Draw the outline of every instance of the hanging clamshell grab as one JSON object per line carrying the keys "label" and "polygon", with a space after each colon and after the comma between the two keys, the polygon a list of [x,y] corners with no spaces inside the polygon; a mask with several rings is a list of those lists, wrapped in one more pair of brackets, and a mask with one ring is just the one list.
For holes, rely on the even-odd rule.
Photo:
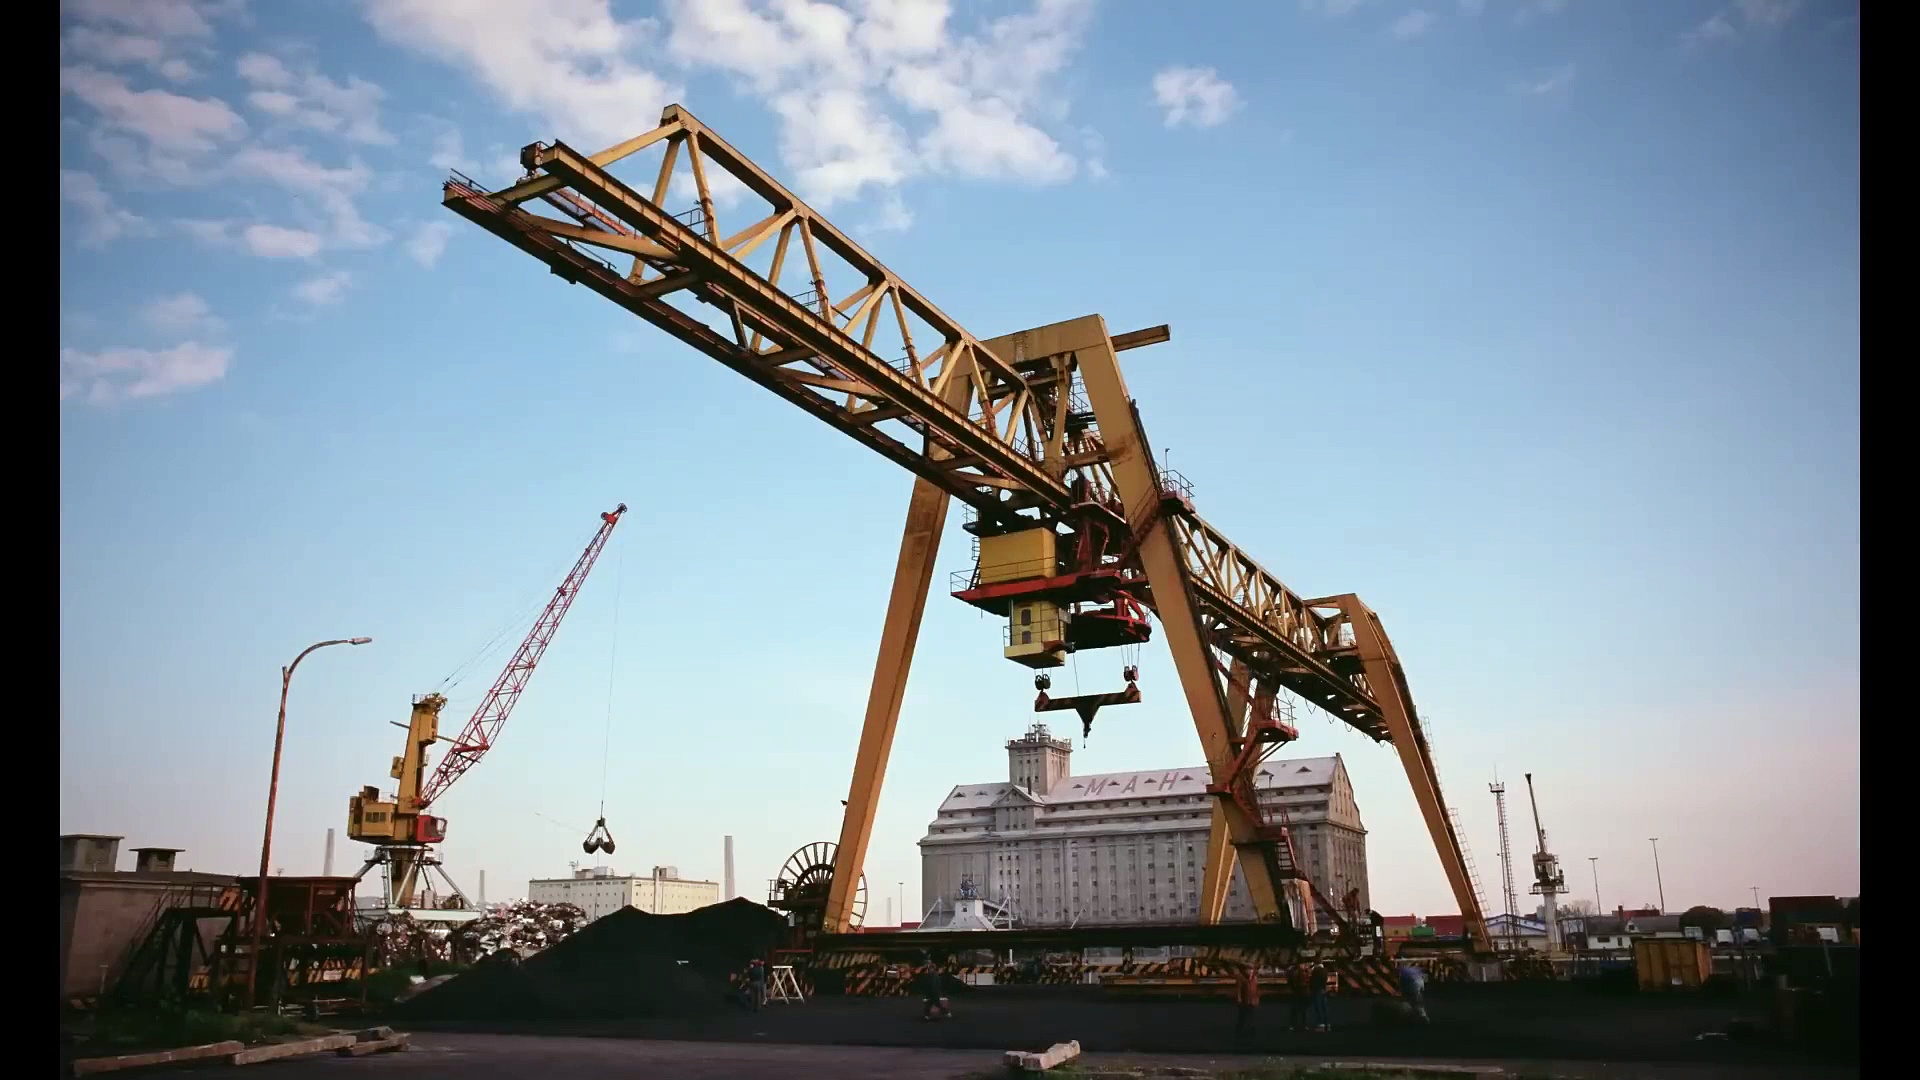
{"label": "hanging clamshell grab", "polygon": [[607,826],[605,818],[601,817],[582,845],[583,851],[590,855],[600,851],[611,855],[615,850],[615,842]]}

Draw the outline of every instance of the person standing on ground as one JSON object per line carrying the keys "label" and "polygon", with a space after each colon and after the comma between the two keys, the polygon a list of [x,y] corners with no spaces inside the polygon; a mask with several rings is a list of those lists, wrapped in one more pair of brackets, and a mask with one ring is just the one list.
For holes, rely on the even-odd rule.
{"label": "person standing on ground", "polygon": [[1413,1018],[1420,1023],[1430,1023],[1424,1001],[1424,990],[1425,976],[1423,971],[1415,965],[1409,963],[1401,965],[1399,972],[1400,988]]}
{"label": "person standing on ground", "polygon": [[1310,999],[1310,965],[1303,961],[1296,961],[1288,971],[1289,997],[1289,1030],[1300,1031],[1308,1028]]}
{"label": "person standing on ground", "polygon": [[1256,1009],[1259,1003],[1258,969],[1254,964],[1247,964],[1236,969],[1234,977],[1234,995],[1237,1006],[1236,1036],[1245,1037],[1252,1033]]}
{"label": "person standing on ground", "polygon": [[767,985],[767,972],[763,960],[756,958],[751,961],[748,974],[748,992],[751,1009],[756,1012],[760,1010],[766,999]]}
{"label": "person standing on ground", "polygon": [[923,1020],[945,1019],[951,1015],[951,1005],[944,992],[945,988],[941,974],[930,962],[922,970],[918,977],[923,1003]]}
{"label": "person standing on ground", "polygon": [[1309,975],[1309,985],[1313,1030],[1319,1032],[1326,1032],[1330,1030],[1330,1023],[1328,1010],[1331,973],[1324,962],[1315,961]]}

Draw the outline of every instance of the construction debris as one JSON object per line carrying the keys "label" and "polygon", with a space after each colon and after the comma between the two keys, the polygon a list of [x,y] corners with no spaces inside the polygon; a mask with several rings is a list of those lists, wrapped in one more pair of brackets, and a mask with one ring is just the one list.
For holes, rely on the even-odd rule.
{"label": "construction debris", "polygon": [[726,1008],[731,976],[743,970],[751,959],[767,957],[788,931],[784,917],[742,897],[685,914],[656,916],[631,907],[599,919],[555,946],[523,960],[509,950],[500,951],[466,972],[399,1005],[398,1014],[415,1019],[456,1020],[538,1019],[616,1019],[705,1012]]}
{"label": "construction debris", "polygon": [[216,1043],[136,1054],[78,1059],[72,1062],[71,1073],[75,1077],[92,1075],[129,1069],[181,1063],[217,1057],[228,1057],[245,1049],[243,1042],[229,1040]]}
{"label": "construction debris", "polygon": [[325,1036],[294,1042],[273,1043],[239,1051],[226,1057],[227,1064],[244,1065],[349,1047],[357,1043],[357,1036],[350,1034]]}
{"label": "construction debris", "polygon": [[1030,1072],[1045,1071],[1077,1058],[1081,1052],[1079,1042],[1075,1041],[1056,1043],[1043,1053],[1008,1051],[1003,1058],[1008,1069]]}

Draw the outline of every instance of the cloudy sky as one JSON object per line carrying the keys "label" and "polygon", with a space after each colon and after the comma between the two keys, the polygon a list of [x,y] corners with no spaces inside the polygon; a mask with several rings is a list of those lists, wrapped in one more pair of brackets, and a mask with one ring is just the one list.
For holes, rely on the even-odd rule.
{"label": "cloudy sky", "polygon": [[[470,711],[538,605],[615,502],[634,507],[493,754],[446,797],[449,867],[499,899],[567,868],[603,797],[623,868],[718,877],[722,834],[736,835],[742,891],[757,896],[790,850],[835,837],[910,483],[900,470],[440,208],[448,169],[502,187],[535,139],[593,150],[647,130],[676,101],[773,172],[981,338],[1097,311],[1117,330],[1169,322],[1174,341],[1126,358],[1153,442],[1195,485],[1201,512],[1303,595],[1359,592],[1394,634],[1488,890],[1498,876],[1490,780],[1534,772],[1552,841],[1584,895],[1593,866],[1606,905],[1655,899],[1649,837],[1659,836],[1668,904],[1858,890],[1858,5],[1836,0],[1320,0],[1172,7],[1073,0],[670,0],[643,2],[66,0],[61,7],[61,827],[183,849],[195,868],[243,871],[256,857],[280,666],[313,639],[368,634],[373,645],[316,654],[295,681],[275,863],[312,873],[352,791],[385,780],[411,695],[450,685],[456,719]],[[1029,673],[998,658],[999,632],[962,603],[931,603],[867,868],[874,892],[920,909],[915,841],[951,785],[1004,776],[1003,742],[1031,722]],[[1367,824],[1375,906],[1397,914],[1454,908],[1394,755],[1313,715],[1298,749],[1345,756]],[[1145,652],[1142,705],[1106,713],[1074,759],[1087,772],[1193,764],[1199,752],[1165,653]],[[1118,661],[1089,655],[1061,676],[1090,690],[1118,685]],[[967,565],[956,513],[941,569]]]}

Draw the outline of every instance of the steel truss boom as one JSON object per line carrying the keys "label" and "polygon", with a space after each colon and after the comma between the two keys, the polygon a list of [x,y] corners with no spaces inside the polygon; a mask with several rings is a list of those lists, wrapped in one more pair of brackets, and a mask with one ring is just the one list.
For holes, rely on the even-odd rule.
{"label": "steel truss boom", "polygon": [[[916,478],[840,840],[825,931],[840,930],[862,865],[950,497],[972,506],[983,528],[1048,526],[1091,495],[1124,507],[1134,552],[1151,586],[1147,602],[1163,626],[1216,783],[1235,757],[1248,695],[1231,691],[1224,676],[1229,661],[1270,694],[1284,687],[1374,739],[1396,745],[1468,925],[1485,932],[1405,680],[1376,616],[1352,595],[1303,599],[1193,511],[1178,479],[1156,467],[1117,363],[1117,352],[1169,339],[1165,326],[1113,337],[1096,315],[987,340],[977,338],[677,104],[654,130],[590,156],[561,143],[528,145],[520,157],[528,177],[490,193],[457,174],[444,185],[443,205],[546,263],[554,274],[595,291],[910,470]],[[1269,916],[1279,907],[1274,884],[1254,852],[1256,825],[1225,798],[1216,802],[1216,834],[1225,826],[1258,909]],[[722,175],[766,204],[760,217],[729,235],[716,222],[715,180]],[[611,174],[612,165],[664,141],[664,154],[647,195]],[[697,206],[677,216],[664,207],[684,153]],[[823,253],[850,283],[831,296]],[[772,243],[771,268],[757,270],[748,260]],[[631,261],[624,270],[585,249],[591,247]],[[534,201],[560,209],[564,220],[527,210]],[[1224,897],[1225,874],[1209,865],[1209,883]],[[789,294],[782,273],[798,273],[802,286]],[[875,342],[883,325],[898,354]]]}
{"label": "steel truss boom", "polygon": [[601,524],[520,645],[421,790],[415,807],[425,810],[490,749],[521,696],[534,671],[608,541],[615,526],[628,508],[622,503],[614,511],[601,514]]}

